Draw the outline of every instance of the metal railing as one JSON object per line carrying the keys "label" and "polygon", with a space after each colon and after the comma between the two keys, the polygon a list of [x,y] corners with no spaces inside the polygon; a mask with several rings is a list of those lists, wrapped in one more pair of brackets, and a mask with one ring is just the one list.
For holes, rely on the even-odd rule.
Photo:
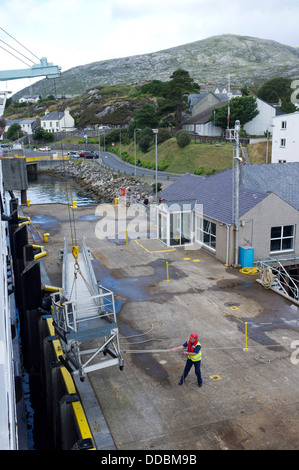
{"label": "metal railing", "polygon": [[268,279],[266,287],[275,289],[282,292],[286,295],[299,301],[299,288],[297,282],[289,274],[279,259],[269,259],[269,260],[259,261],[256,262],[256,266],[260,272],[260,281],[264,286],[266,282],[265,277],[269,273]]}

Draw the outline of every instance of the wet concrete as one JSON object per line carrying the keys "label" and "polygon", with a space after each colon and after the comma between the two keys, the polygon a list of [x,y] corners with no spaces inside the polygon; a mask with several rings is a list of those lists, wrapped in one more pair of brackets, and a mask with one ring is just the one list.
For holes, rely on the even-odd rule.
{"label": "wet concrete", "polygon": [[[79,208],[76,214],[76,228],[78,236],[84,235],[94,258],[93,262],[98,281],[115,292],[118,311],[117,315],[125,366],[122,372],[117,366],[90,373],[89,378],[118,450],[168,450],[261,449],[299,449],[299,413],[298,409],[299,365],[293,360],[296,349],[294,342],[299,341],[298,308],[291,302],[258,284],[253,276],[245,275],[234,269],[228,269],[203,250],[185,250],[181,248],[166,252],[164,245],[149,239],[137,244],[132,238],[127,245],[97,239],[95,229],[97,221],[94,208]],[[65,236],[71,241],[71,233],[66,209],[59,205],[55,207],[24,207],[24,212],[31,216],[44,215],[52,225],[50,240],[46,247],[48,254],[42,261],[54,286],[61,278],[61,262],[58,257]],[[203,388],[197,388],[195,373],[191,370],[184,385],[177,386],[185,363],[185,356],[178,352],[170,353],[169,348],[182,344],[194,330],[199,334],[203,352],[202,366]],[[248,349],[244,350],[245,342],[244,327],[248,323]],[[169,263],[170,281],[166,280],[165,262]],[[48,227],[42,223],[36,226],[41,231],[48,231]]]}

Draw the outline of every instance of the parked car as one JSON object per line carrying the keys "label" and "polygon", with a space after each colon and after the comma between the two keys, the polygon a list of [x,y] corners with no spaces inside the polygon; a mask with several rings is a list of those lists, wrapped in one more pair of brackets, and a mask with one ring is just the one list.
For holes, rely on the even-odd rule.
{"label": "parked car", "polygon": [[84,152],[83,152],[79,154],[81,158],[92,159],[100,158],[99,157],[99,155],[92,151],[86,151]]}
{"label": "parked car", "polygon": [[69,151],[67,155],[71,158],[80,158],[80,156],[79,152],[75,151]]}
{"label": "parked car", "polygon": [[50,147],[44,146],[46,147],[41,147],[37,150],[42,151],[49,151],[52,149]]}

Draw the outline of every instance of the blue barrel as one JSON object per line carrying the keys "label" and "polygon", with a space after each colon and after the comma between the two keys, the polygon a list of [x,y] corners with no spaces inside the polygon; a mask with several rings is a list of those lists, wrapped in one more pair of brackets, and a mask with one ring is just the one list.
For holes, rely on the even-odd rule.
{"label": "blue barrel", "polygon": [[253,267],[254,263],[254,248],[252,247],[243,246],[239,247],[239,264],[240,264],[242,268],[247,267]]}

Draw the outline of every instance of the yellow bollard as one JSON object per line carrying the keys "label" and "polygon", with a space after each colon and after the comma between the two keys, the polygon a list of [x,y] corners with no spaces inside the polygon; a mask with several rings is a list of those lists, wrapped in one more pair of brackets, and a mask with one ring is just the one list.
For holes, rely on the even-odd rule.
{"label": "yellow bollard", "polygon": [[43,242],[46,243],[47,243],[50,236],[50,234],[48,233],[44,233],[43,236]]}
{"label": "yellow bollard", "polygon": [[26,203],[27,207],[30,207],[30,204],[31,200],[27,200]]}
{"label": "yellow bollard", "polygon": [[126,229],[126,245],[128,245],[128,233]]}
{"label": "yellow bollard", "polygon": [[169,281],[169,269],[168,262],[166,262],[166,269],[167,277],[167,281]]}
{"label": "yellow bollard", "polygon": [[245,346],[244,350],[246,351],[248,350],[247,345],[247,322],[245,322]]}
{"label": "yellow bollard", "polygon": [[77,204],[76,206],[77,202],[78,201],[73,201],[72,204],[71,208],[73,209],[77,209]]}
{"label": "yellow bollard", "polygon": [[115,205],[118,205],[119,198],[115,198]]}

